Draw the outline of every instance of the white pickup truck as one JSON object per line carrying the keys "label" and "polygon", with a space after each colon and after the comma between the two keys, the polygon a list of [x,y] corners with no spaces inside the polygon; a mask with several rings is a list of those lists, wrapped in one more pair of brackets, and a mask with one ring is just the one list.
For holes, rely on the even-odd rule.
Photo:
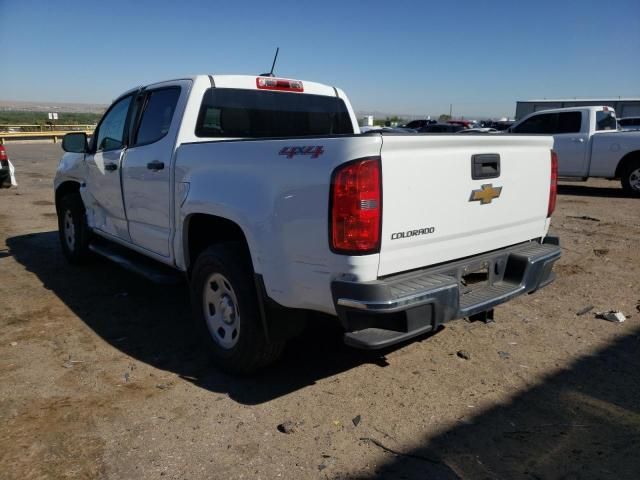
{"label": "white pickup truck", "polygon": [[586,180],[590,177],[617,178],[621,180],[622,187],[630,194],[640,197],[640,132],[619,132],[614,109],[603,106],[556,109],[540,111],[528,115],[509,128],[510,132],[520,134],[532,134],[553,135],[554,140],[553,150],[557,152],[559,160],[558,171],[560,177],[575,180]]}
{"label": "white pickup truck", "polygon": [[69,133],[62,142],[66,153],[60,161],[54,185],[62,251],[71,262],[79,263],[94,251],[159,281],[167,279],[167,272],[177,272],[189,282],[194,319],[206,346],[219,366],[233,372],[252,372],[272,362],[311,311],[339,318],[345,329],[345,343],[360,348],[381,348],[433,330],[448,320],[491,313],[493,307],[521,294],[533,292],[553,281],[552,266],[561,254],[556,238],[546,236],[556,199],[556,160],[550,136],[478,136],[359,133],[356,117],[342,90],[312,82],[265,77],[204,75],[135,88],[118,97],[103,116],[89,142],[83,133]]}

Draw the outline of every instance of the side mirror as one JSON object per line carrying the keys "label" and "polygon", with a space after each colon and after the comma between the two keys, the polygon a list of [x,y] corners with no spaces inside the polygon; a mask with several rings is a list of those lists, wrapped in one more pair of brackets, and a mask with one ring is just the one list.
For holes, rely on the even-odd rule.
{"label": "side mirror", "polygon": [[62,143],[62,147],[65,152],[80,153],[85,153],[88,149],[87,135],[83,132],[74,132],[64,135]]}

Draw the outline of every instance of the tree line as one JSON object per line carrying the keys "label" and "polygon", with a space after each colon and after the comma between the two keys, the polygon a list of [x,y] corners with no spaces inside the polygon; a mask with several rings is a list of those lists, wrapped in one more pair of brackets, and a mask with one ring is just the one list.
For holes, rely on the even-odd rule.
{"label": "tree line", "polygon": [[[22,111],[13,111],[5,110],[0,112],[0,125],[47,125],[51,122],[48,118],[48,112]],[[62,125],[72,125],[95,124],[101,117],[102,113],[58,113],[58,119],[52,122]]]}

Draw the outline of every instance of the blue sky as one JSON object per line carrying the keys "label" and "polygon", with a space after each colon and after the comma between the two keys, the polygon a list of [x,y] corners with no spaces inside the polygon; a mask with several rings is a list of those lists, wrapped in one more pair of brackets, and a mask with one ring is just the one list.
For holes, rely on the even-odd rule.
{"label": "blue sky", "polygon": [[198,73],[258,74],[269,69],[276,45],[281,49],[275,74],[337,85],[347,92],[356,110],[436,115],[447,112],[452,102],[454,114],[503,116],[514,114],[516,99],[556,97],[640,96],[640,1],[478,1],[436,2],[350,1],[270,1],[214,2],[143,0],[65,1],[0,0],[0,99],[106,103],[126,89],[139,84]]}

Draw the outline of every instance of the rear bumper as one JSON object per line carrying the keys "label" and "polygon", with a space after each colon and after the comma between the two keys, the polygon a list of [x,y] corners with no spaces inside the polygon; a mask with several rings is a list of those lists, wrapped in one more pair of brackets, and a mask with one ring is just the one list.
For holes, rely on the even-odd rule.
{"label": "rear bumper", "polygon": [[484,312],[517,296],[532,292],[549,284],[554,280],[553,265],[560,257],[561,253],[557,237],[546,237],[544,244],[532,241],[438,266],[395,275],[371,282],[333,281],[332,286],[333,300],[339,317],[345,330],[345,343],[355,347],[371,349],[382,348],[435,329],[444,322]]}

